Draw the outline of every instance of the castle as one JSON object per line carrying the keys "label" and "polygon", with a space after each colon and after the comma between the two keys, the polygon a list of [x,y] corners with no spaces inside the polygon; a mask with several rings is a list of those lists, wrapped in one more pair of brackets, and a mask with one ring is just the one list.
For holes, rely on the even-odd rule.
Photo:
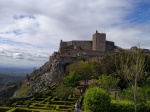
{"label": "castle", "polygon": [[[107,41],[106,38],[106,34],[104,33],[98,33],[98,31],[97,30],[95,34],[93,34],[92,39],[91,41],[62,41],[61,39],[60,44],[59,50],[58,52],[54,52],[52,56],[50,58],[51,61],[53,58],[59,58],[57,57],[61,58],[61,62],[62,60],[65,64],[67,59],[68,62],[72,61],[70,60],[74,60],[78,57],[90,58],[94,57],[101,58],[105,55],[111,55],[121,50],[126,50],[124,49],[123,49],[115,45],[115,43],[111,41]],[[142,49],[144,52],[149,53],[150,53],[148,49]],[[137,47],[133,46],[135,47],[131,47],[131,49],[127,49],[131,51],[137,48]]]}
{"label": "castle", "polygon": [[114,42],[108,41],[106,41],[106,34],[104,33],[98,33],[98,31],[96,31],[96,32],[92,37],[92,41],[71,41],[65,42],[61,40],[60,44],[59,53],[63,56],[85,56],[83,57],[88,56],[88,57],[103,56],[105,54],[107,54],[115,52],[117,50],[122,49],[118,47],[117,47]]}

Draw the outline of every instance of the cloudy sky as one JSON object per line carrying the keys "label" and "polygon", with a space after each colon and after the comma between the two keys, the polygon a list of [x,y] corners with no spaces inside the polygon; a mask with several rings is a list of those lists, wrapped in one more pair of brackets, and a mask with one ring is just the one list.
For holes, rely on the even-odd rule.
{"label": "cloudy sky", "polygon": [[51,54],[59,49],[59,43],[61,39],[65,41],[72,40],[91,40],[93,34],[97,30],[100,32],[105,32],[107,35],[107,40],[114,41],[116,45],[125,48],[129,48],[138,44],[139,43],[142,48],[146,48],[150,49],[150,0],[0,0],[0,66],[38,67],[44,64],[48,59]]}

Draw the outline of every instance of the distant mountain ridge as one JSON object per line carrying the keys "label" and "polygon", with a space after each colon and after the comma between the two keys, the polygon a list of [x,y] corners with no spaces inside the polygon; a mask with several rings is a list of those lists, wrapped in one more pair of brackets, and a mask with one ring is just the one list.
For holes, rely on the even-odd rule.
{"label": "distant mountain ridge", "polygon": [[8,84],[8,83],[22,80],[26,77],[24,76],[14,76],[16,75],[12,76],[14,75],[4,74],[0,74],[0,85]]}
{"label": "distant mountain ridge", "polygon": [[10,67],[0,67],[0,74],[7,74],[11,75],[15,76],[13,75],[18,76],[23,76],[27,74],[28,73],[30,73],[34,70],[31,68],[24,68]]}

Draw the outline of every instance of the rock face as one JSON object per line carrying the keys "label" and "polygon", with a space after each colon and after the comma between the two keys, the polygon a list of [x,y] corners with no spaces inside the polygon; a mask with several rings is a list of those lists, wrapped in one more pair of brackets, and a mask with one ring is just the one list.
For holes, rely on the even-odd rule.
{"label": "rock face", "polygon": [[[13,97],[24,97],[32,95],[32,93],[39,92],[40,92],[54,85],[58,84],[64,75],[64,71],[63,64],[61,61],[61,59],[57,57],[58,58],[52,58],[50,61],[46,62],[43,66],[36,70],[31,73],[31,75],[26,78],[23,82],[21,86],[15,93]],[[26,88],[28,88],[26,92],[22,93]],[[20,95],[21,94],[23,95]]]}
{"label": "rock face", "polygon": [[32,89],[36,92],[38,92],[42,90],[48,88],[46,87],[50,87],[58,83],[61,78],[63,77],[64,73],[64,69],[61,62],[59,61],[61,60],[56,59],[51,63],[49,63],[49,62],[44,65],[46,66],[44,66],[39,70],[38,74],[33,74],[34,76],[35,77],[31,80],[34,80],[29,83],[32,84]]}

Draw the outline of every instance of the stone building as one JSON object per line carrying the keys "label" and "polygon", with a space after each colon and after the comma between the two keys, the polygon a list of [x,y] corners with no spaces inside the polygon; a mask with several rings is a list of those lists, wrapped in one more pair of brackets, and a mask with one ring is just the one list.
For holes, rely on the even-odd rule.
{"label": "stone building", "polygon": [[66,42],[61,40],[60,43],[60,45],[59,52],[61,56],[72,56],[76,57],[77,56],[96,57],[94,56],[99,57],[100,55],[100,57],[106,54],[110,54],[116,51],[116,49],[120,49],[119,50],[122,48],[116,47],[114,42],[108,41],[106,39],[106,34],[104,33],[98,33],[98,32],[97,30],[95,34],[93,34],[92,39],[91,41],[68,41]]}
{"label": "stone building", "polygon": [[[132,49],[123,49],[120,47],[116,46],[114,42],[106,40],[106,34],[104,33],[98,33],[98,31],[97,30],[95,34],[93,34],[91,41],[84,40],[82,41],[77,41],[79,40],[73,41],[62,41],[61,39],[60,44],[59,50],[58,52],[54,52],[52,56],[50,56],[50,60],[53,60],[53,58],[61,58],[62,62],[67,63],[67,62],[71,62],[77,58],[79,57],[90,58],[94,57],[101,58],[105,55],[111,55],[115,53],[116,52],[123,50],[128,50],[132,52],[132,51],[137,48],[134,46],[130,48]],[[143,49],[142,48],[143,52],[150,54],[149,49]]]}

